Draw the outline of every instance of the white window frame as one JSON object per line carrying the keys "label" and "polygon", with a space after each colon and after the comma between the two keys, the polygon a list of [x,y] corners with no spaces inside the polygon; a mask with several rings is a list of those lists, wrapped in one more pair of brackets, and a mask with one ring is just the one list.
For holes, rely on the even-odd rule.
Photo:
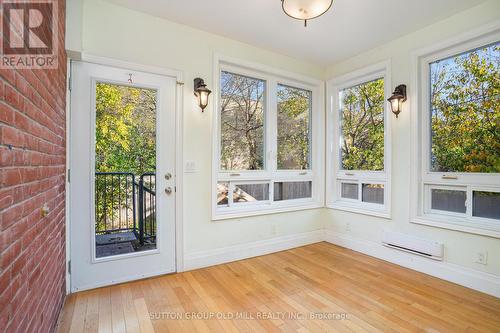
{"label": "white window frame", "polygon": [[[233,58],[215,53],[214,58],[214,96],[212,170],[212,220],[219,220],[307,209],[320,208],[324,206],[324,125],[324,85],[322,81],[260,64]],[[222,71],[243,75],[265,81],[265,128],[264,169],[243,171],[235,170],[220,170],[220,76]],[[308,90],[312,92],[311,129],[311,160],[312,168],[308,170],[277,170],[277,84]],[[229,183],[228,196],[232,197],[232,191],[234,184],[269,183],[269,200],[250,204],[231,204],[232,198],[228,198],[228,206],[217,206],[217,184],[221,182]],[[312,181],[312,196],[308,198],[278,201],[274,201],[274,182],[299,182],[301,181]]]}
{"label": "white window frame", "polygon": [[[386,98],[391,95],[392,90],[391,79],[391,60],[387,60],[327,81],[327,144],[326,199],[326,206],[330,208],[391,219],[391,127],[392,115],[388,102],[384,103],[384,171],[344,170],[341,167],[341,148],[339,139],[341,130],[339,103],[339,92],[345,89],[380,78],[384,78],[384,93]],[[367,203],[362,201],[362,184],[384,184],[384,204]],[[341,182],[358,183],[358,200],[341,198]]]}
{"label": "white window frame", "polygon": [[[448,40],[417,51],[412,54],[412,85],[415,89],[410,90],[411,108],[415,111],[411,113],[412,134],[411,141],[411,179],[410,202],[410,222],[419,224],[500,238],[500,220],[472,216],[473,191],[481,191],[500,192],[500,174],[483,173],[437,172],[431,171],[430,158],[431,139],[430,134],[430,117],[429,100],[430,96],[429,67],[430,63],[469,51],[495,42],[500,41],[500,20],[493,23]],[[456,189],[462,187],[466,192],[466,214],[429,210],[430,196],[429,187]]]}

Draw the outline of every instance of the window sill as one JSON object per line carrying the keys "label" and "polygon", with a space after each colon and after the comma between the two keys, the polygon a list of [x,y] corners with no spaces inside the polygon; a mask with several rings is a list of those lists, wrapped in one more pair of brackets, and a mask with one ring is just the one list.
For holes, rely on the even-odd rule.
{"label": "window sill", "polygon": [[379,210],[371,209],[359,205],[355,205],[341,202],[334,202],[327,204],[327,208],[336,210],[340,210],[355,213],[387,219],[391,219],[391,214],[385,209],[385,205],[384,208]]}
{"label": "window sill", "polygon": [[311,209],[324,208],[323,204],[318,202],[308,202],[299,204],[295,203],[291,204],[285,204],[277,206],[271,207],[268,205],[256,205],[253,207],[248,206],[240,209],[222,212],[215,212],[212,217],[212,221],[218,221],[222,220],[233,219],[256,216],[289,212]]}
{"label": "window sill", "polygon": [[412,223],[445,229],[457,231],[479,235],[492,237],[496,238],[500,238],[500,228],[497,230],[485,228],[478,228],[476,223],[466,219],[453,217],[416,216],[411,218],[410,221]]}

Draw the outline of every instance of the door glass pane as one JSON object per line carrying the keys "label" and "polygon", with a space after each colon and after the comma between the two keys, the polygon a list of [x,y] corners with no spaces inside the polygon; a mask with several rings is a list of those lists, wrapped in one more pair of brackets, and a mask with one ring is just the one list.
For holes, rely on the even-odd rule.
{"label": "door glass pane", "polygon": [[353,199],[357,200],[358,198],[358,193],[359,185],[355,183],[342,183],[341,186],[341,196],[342,198]]}
{"label": "door glass pane", "polygon": [[499,78],[500,74],[500,42],[488,45],[431,63],[429,68],[430,78],[431,97],[429,102],[431,111],[431,171],[440,172],[469,172],[496,173],[500,172],[500,120]]}
{"label": "door glass pane", "polygon": [[279,170],[303,170],[311,168],[310,157],[310,141],[311,132],[310,128],[311,124],[310,120],[312,91],[295,88],[279,84],[277,88],[277,101],[278,105],[277,126],[278,137],[277,138],[277,146],[278,150],[277,159],[277,165]]}
{"label": "door glass pane", "polygon": [[384,204],[384,185],[382,184],[363,184],[362,187],[362,201],[365,202],[379,204]]}
{"label": "door glass pane", "polygon": [[431,189],[431,209],[459,213],[466,213],[466,191],[455,190],[435,189]]}
{"label": "door glass pane", "polygon": [[478,217],[488,218],[495,219],[500,219],[500,192],[473,191],[473,211],[472,215]]}
{"label": "door glass pane", "polygon": [[343,90],[339,92],[341,124],[341,135],[340,139],[341,147],[341,167],[345,170],[360,170],[379,171],[384,170],[384,107],[386,103],[384,89],[384,78],[375,80],[357,85]]}
{"label": "door glass pane", "polygon": [[220,84],[221,90],[220,110],[221,122],[221,145],[220,168],[223,170],[262,170],[264,166],[264,122],[265,114],[264,110],[265,92],[265,81],[240,75],[222,71]]}
{"label": "door glass pane", "polygon": [[312,196],[312,181],[306,181],[304,182],[278,182],[274,183],[274,201],[290,200],[294,199],[309,198]]}
{"label": "door glass pane", "polygon": [[235,185],[233,193],[233,203],[248,203],[252,202],[265,201],[269,200],[269,183],[263,184],[245,184]]}
{"label": "door glass pane", "polygon": [[156,90],[98,82],[96,86],[95,163],[95,228],[96,258],[152,249],[156,249],[156,188],[155,183],[156,161],[156,110],[157,94]]}

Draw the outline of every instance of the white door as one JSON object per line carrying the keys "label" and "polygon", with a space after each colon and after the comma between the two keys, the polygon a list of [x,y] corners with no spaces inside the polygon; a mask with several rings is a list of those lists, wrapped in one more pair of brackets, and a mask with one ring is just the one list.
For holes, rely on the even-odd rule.
{"label": "white door", "polygon": [[78,291],[171,272],[175,272],[175,138],[176,78],[82,62],[72,62],[72,78],[70,124],[70,209],[71,291]]}

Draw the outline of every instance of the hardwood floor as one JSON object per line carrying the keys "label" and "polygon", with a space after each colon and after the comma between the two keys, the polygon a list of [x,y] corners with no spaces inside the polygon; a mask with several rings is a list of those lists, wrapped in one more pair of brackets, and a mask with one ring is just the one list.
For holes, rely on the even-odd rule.
{"label": "hardwood floor", "polygon": [[[67,298],[59,323],[57,332],[281,332],[500,332],[500,299],[379,260],[359,253],[326,243],[318,243],[312,245],[250,259],[193,271],[154,278],[73,294]],[[187,320],[188,315],[199,319]]]}

